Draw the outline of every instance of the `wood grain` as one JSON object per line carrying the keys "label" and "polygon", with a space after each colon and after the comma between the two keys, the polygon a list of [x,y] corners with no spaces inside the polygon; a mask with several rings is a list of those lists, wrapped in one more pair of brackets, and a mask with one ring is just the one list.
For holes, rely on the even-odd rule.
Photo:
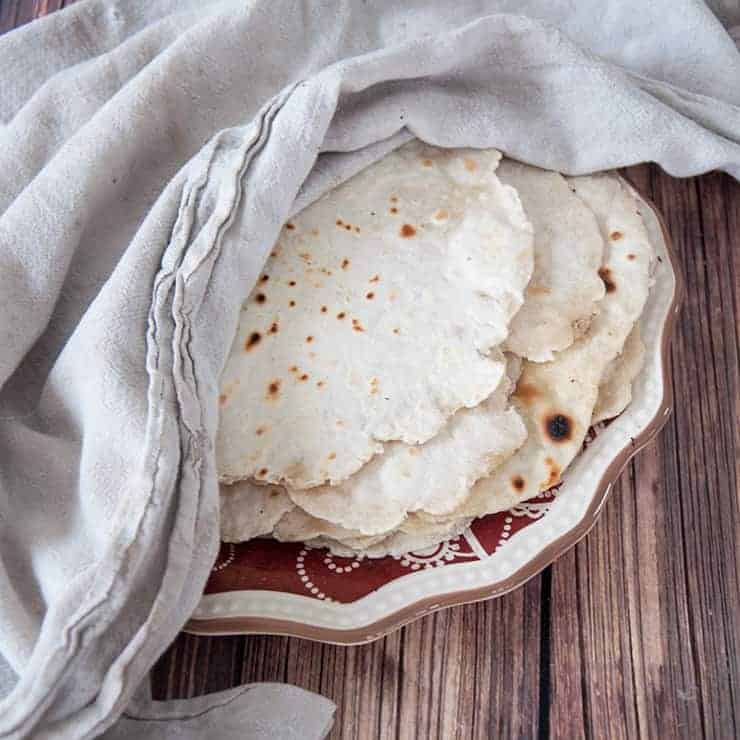
{"label": "wood grain", "polygon": [[[627,467],[593,532],[549,569],[518,590],[495,601],[451,609],[423,619],[369,646],[345,648],[280,637],[199,638],[182,634],[159,661],[151,676],[157,698],[192,696],[252,681],[286,681],[330,696],[339,706],[332,737],[341,740],[516,737],[535,738],[731,738],[740,736],[740,550],[736,543],[740,533],[738,363],[740,308],[740,185],[722,173],[677,181],[651,164],[624,171],[642,193],[652,198],[663,213],[684,265],[688,291],[671,356],[676,409],[663,433]],[[60,0],[0,0],[0,32],[57,8]]]}

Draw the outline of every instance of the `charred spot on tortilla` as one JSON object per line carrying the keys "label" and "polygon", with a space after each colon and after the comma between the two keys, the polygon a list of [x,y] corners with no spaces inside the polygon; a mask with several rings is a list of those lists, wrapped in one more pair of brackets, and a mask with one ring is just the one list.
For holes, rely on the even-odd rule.
{"label": "charred spot on tortilla", "polygon": [[259,293],[255,296],[255,300],[258,304],[262,304],[265,303],[266,299],[266,295],[263,293]]}
{"label": "charred spot on tortilla", "polygon": [[276,379],[270,382],[267,389],[267,394],[268,400],[274,400],[279,396],[281,384],[281,381]]}
{"label": "charred spot on tortilla", "polygon": [[267,282],[269,279],[269,275],[265,274],[260,278],[260,282],[263,283]]}
{"label": "charred spot on tortilla", "polygon": [[511,483],[514,489],[520,491],[524,489],[526,484],[524,479],[519,474],[511,479]]}
{"label": "charred spot on tortilla", "polygon": [[268,469],[263,467],[258,472],[258,476],[261,477],[265,477],[268,473],[269,472]]}
{"label": "charred spot on tortilla", "polygon": [[415,227],[409,224],[404,224],[400,230],[400,235],[404,238],[410,238],[416,235],[416,231]]}
{"label": "charred spot on tortilla", "polygon": [[631,253],[627,255],[627,259],[631,261],[632,261],[636,259],[636,255]]}
{"label": "charred spot on tortilla", "polygon": [[245,351],[249,351],[261,341],[261,336],[259,332],[252,332],[247,339],[245,343]]}
{"label": "charred spot on tortilla", "polygon": [[371,300],[374,298],[374,293],[372,292],[368,292],[366,295],[366,299]]}
{"label": "charred spot on tortilla", "polygon": [[305,341],[308,343],[310,343],[314,341],[314,337],[311,335],[310,335],[306,337]]}
{"label": "charred spot on tortilla", "polygon": [[265,431],[265,427],[261,426],[255,430],[256,437],[257,436],[261,436],[263,435]]}
{"label": "charred spot on tortilla", "polygon": [[368,282],[375,283],[379,282],[380,278],[381,277],[377,274],[375,274]]}
{"label": "charred spot on tortilla", "polygon": [[346,313],[344,312],[339,312],[337,315],[337,319],[339,320],[343,320],[346,316]]}
{"label": "charred spot on tortilla", "polygon": [[391,207],[389,210],[391,214],[397,214],[398,212],[398,208],[394,206],[395,207]]}
{"label": "charred spot on tortilla", "polygon": [[325,305],[321,307],[320,312],[323,313],[327,313],[328,309]]}
{"label": "charred spot on tortilla", "polygon": [[350,260],[346,258],[345,257],[342,261],[341,266],[342,269],[347,269],[347,268],[350,264]]}
{"label": "charred spot on tortilla", "polygon": [[296,305],[296,304],[295,300],[292,300],[288,302],[290,307],[295,307]]}
{"label": "charred spot on tortilla", "polygon": [[304,373],[299,378],[299,380],[304,382],[308,380],[309,376],[308,374]]}
{"label": "charred spot on tortilla", "polygon": [[617,287],[612,275],[610,268],[607,266],[602,266],[598,271],[599,276],[602,280],[605,286],[607,293],[613,293]]}
{"label": "charred spot on tortilla", "polygon": [[610,240],[615,241],[621,240],[623,236],[622,232],[621,232],[617,230],[613,230],[609,235]]}
{"label": "charred spot on tortilla", "polygon": [[273,322],[270,327],[268,331],[269,334],[277,334],[279,330],[279,325],[277,322]]}
{"label": "charred spot on tortilla", "polygon": [[290,230],[294,230],[295,229],[295,225],[289,222],[287,223],[286,224],[286,229]]}
{"label": "charred spot on tortilla", "polygon": [[563,414],[555,412],[545,417],[543,426],[546,433],[550,440],[557,443],[568,441],[572,438],[573,430],[573,424],[570,418]]}

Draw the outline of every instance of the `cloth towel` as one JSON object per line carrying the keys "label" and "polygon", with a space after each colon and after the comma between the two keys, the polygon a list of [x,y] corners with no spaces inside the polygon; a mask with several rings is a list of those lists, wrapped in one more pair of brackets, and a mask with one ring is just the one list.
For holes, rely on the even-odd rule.
{"label": "cloth towel", "polygon": [[373,0],[86,0],[0,38],[0,650],[6,697],[0,704],[0,738],[170,737],[322,737],[331,723],[331,702],[288,687],[252,686],[187,702],[158,705],[135,692],[197,604],[218,546],[218,498],[214,456],[219,378],[235,331],[238,312],[285,220],[325,191],[413,135],[439,146],[497,147],[514,158],[574,175],[655,160],[671,175],[688,176],[718,168],[740,178],[740,56],[728,26],[740,16],[731,0],[717,3],[717,16],[699,0],[612,0],[584,2],[516,0]]}

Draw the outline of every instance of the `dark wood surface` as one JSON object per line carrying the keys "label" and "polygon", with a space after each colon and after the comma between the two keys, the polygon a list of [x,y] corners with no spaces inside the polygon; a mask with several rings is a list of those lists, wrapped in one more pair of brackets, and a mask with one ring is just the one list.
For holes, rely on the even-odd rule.
{"label": "dark wood surface", "polygon": [[[493,601],[446,610],[423,619],[371,645],[346,648],[281,637],[201,638],[181,635],[151,673],[155,697],[187,697],[252,681],[286,681],[329,696],[338,706],[332,739],[541,737],[546,738],[740,738],[740,498],[738,490],[738,322],[740,314],[740,185],[722,173],[680,180],[665,175],[656,166],[642,165],[625,171],[641,192],[654,200],[665,218],[684,267],[688,290],[671,356],[676,407],[663,433],[626,468],[592,533],[551,567],[517,591]],[[0,0],[0,33],[65,4],[59,0]]]}

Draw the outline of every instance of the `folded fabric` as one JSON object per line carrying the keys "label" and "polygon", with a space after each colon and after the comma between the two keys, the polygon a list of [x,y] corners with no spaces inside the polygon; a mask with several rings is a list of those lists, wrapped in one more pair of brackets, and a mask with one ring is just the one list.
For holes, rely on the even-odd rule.
{"label": "folded fabric", "polygon": [[[213,447],[218,420],[218,383],[240,310],[284,221],[319,195],[413,135],[440,146],[497,147],[516,159],[575,175],[653,160],[678,177],[720,168],[740,178],[740,53],[709,8],[695,0],[593,3],[484,1],[294,3],[287,0],[86,0],[0,39],[0,647],[18,682],[0,705],[0,737],[93,737],[113,726],[152,665],[192,613],[217,553],[219,516]],[[216,723],[252,715],[264,688],[228,692],[228,712],[160,708],[178,737],[229,737]],[[328,704],[284,691],[285,700],[247,726],[252,736],[291,737],[285,705],[298,700],[308,719],[301,737],[321,737],[329,720]],[[158,722],[127,717],[110,737],[133,736],[132,722]]]}

